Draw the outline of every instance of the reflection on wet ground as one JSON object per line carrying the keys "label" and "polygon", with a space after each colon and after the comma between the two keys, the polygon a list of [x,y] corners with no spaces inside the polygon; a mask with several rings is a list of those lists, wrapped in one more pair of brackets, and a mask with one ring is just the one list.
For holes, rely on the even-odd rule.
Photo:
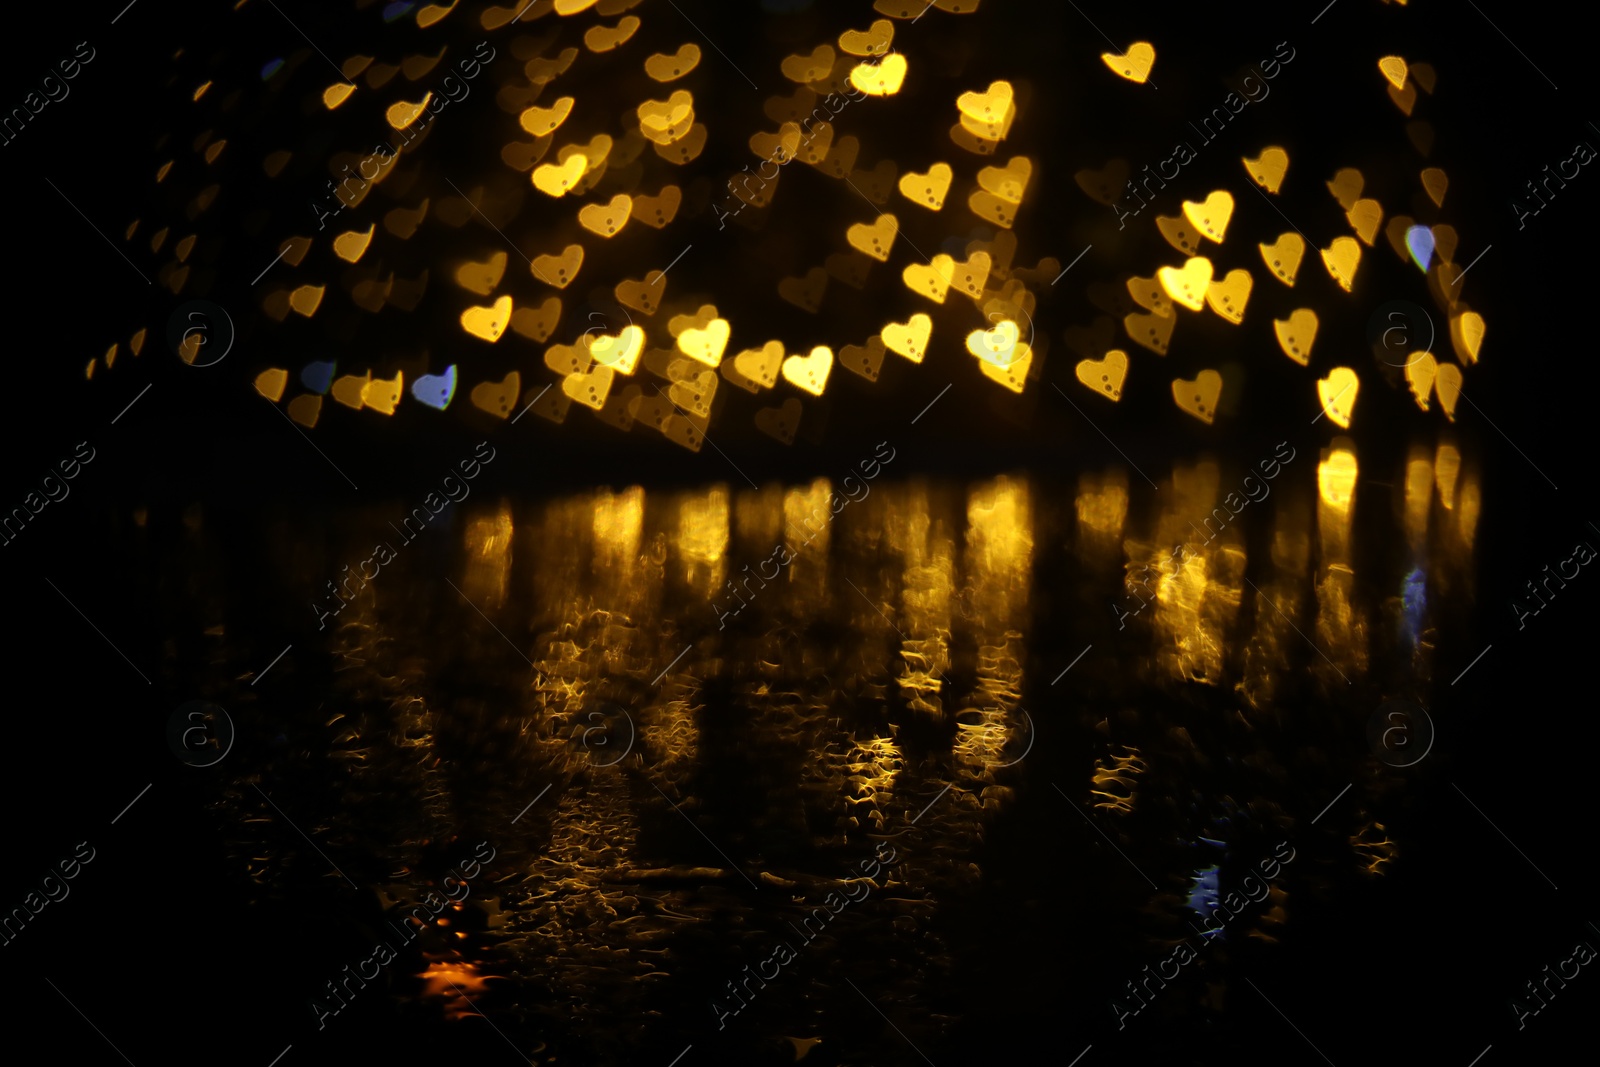
{"label": "reflection on wet ground", "polygon": [[[1369,487],[1347,448],[1317,456],[1284,451],[1242,468],[1202,460],[1166,471],[1159,490],[1118,468],[1058,484],[1019,475],[970,484],[876,476],[747,490],[718,485],[691,491],[600,490],[536,504],[471,498],[408,542],[383,507],[241,533],[196,510],[145,549],[161,575],[165,633],[195,635],[169,642],[168,678],[206,679],[241,731],[216,814],[231,853],[264,907],[309,896],[328,901],[361,935],[347,969],[304,973],[301,994],[327,1028],[358,998],[396,998],[453,1020],[482,1013],[535,1062],[616,1062],[695,1046],[690,1062],[920,1062],[916,1052],[986,1048],[973,1020],[1054,1016],[1068,1059],[1100,1034],[1227,1023],[1235,968],[1292,938],[1302,908],[1326,908],[1403,856],[1405,846],[1375,813],[1395,801],[1395,776],[1367,747],[1367,717],[1390,696],[1431,703],[1436,647],[1470,600],[1478,483],[1450,446],[1412,453],[1402,475]],[[284,643],[282,625],[306,631],[265,679],[257,674]],[[239,538],[260,547],[243,574]]]}

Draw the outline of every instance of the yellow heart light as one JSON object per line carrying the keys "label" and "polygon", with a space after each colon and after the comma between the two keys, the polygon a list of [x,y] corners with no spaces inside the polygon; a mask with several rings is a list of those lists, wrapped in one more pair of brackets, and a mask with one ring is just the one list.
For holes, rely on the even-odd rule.
{"label": "yellow heart light", "polygon": [[584,259],[584,251],[581,245],[573,244],[566,247],[559,256],[542,254],[534,257],[531,263],[531,269],[534,277],[556,288],[565,288],[575,277]]}
{"label": "yellow heart light", "polygon": [[891,322],[884,327],[879,336],[885,349],[896,353],[915,363],[921,363],[925,355],[932,327],[932,320],[926,313],[916,313],[905,323]]}
{"label": "yellow heart light", "polygon": [[1321,251],[1322,258],[1331,276],[1348,292],[1352,287],[1355,273],[1360,261],[1361,253],[1361,246],[1354,238],[1343,236],[1334,239],[1329,249]]}
{"label": "yellow heart light", "polygon": [[838,360],[841,366],[870,381],[877,381],[888,350],[879,336],[873,335],[862,346],[845,345],[838,354]]}
{"label": "yellow heart light", "polygon": [[474,386],[470,394],[471,403],[482,411],[503,419],[508,418],[520,392],[520,374],[513,369],[501,382],[486,381]]}
{"label": "yellow heart light", "polygon": [[804,85],[824,78],[832,71],[837,57],[832,46],[825,44],[819,46],[809,55],[789,55],[780,62],[780,69],[783,76],[791,81]]}
{"label": "yellow heart light", "polygon": [[1360,196],[1364,185],[1364,177],[1357,168],[1342,168],[1336,173],[1334,178],[1326,185],[1344,210],[1348,211]]}
{"label": "yellow heart light", "polygon": [[1328,376],[1317,381],[1317,392],[1323,411],[1331,422],[1343,428],[1348,428],[1359,388],[1359,378],[1353,370],[1347,367],[1336,367],[1331,370]]}
{"label": "yellow heart light", "polygon": [[550,336],[559,321],[562,306],[559,298],[553,296],[546,299],[538,308],[522,307],[514,309],[510,325],[512,329],[520,335],[536,342],[542,342]]}
{"label": "yellow heart light", "polygon": [[1019,394],[1023,392],[1033,363],[1033,353],[1028,344],[1018,341],[1009,362],[1003,365],[999,365],[986,359],[980,359],[979,367],[982,374],[1013,392]]}
{"label": "yellow heart light", "polygon": [[1286,174],[1289,159],[1285,150],[1277,146],[1271,146],[1266,149],[1256,158],[1243,157],[1242,161],[1248,174],[1257,184],[1272,194],[1277,193]]}
{"label": "yellow heart light", "polygon": [[682,191],[675,185],[668,184],[655,196],[635,196],[632,201],[632,217],[637,218],[641,223],[660,230],[674,219],[682,201]]}
{"label": "yellow heart light", "polygon": [[886,262],[898,230],[898,220],[894,215],[885,213],[879,215],[873,223],[857,223],[847,229],[847,241],[851,247],[881,262]]}
{"label": "yellow heart light", "polygon": [[644,61],[644,68],[648,76],[654,80],[663,83],[672,81],[691,72],[698,64],[701,58],[701,52],[697,44],[690,42],[684,44],[673,54],[654,53]]}
{"label": "yellow heart light", "polygon": [[583,39],[586,47],[593,53],[601,53],[615,49],[632,37],[641,24],[641,20],[636,16],[629,15],[622,19],[613,28],[598,24],[590,27],[585,33]]}
{"label": "yellow heart light", "polygon": [[562,391],[567,397],[596,411],[600,410],[604,405],[614,379],[614,371],[608,366],[597,366],[585,373],[569,375],[562,380]]}
{"label": "yellow heart light", "polygon": [[1202,202],[1183,201],[1184,217],[1204,236],[1217,243],[1222,242],[1235,205],[1231,193],[1225,190],[1215,190]]}
{"label": "yellow heart light", "polygon": [[1177,319],[1176,315],[1162,316],[1151,313],[1145,314],[1133,313],[1124,317],[1124,327],[1131,340],[1160,355],[1166,355],[1174,331]]}
{"label": "yellow heart light", "polygon": [[1004,167],[985,167],[978,172],[977,179],[979,187],[1012,204],[1020,204],[1032,173],[1032,164],[1029,158],[1020,156],[1011,158]]}
{"label": "yellow heart light", "polygon": [[702,328],[688,327],[678,334],[676,343],[679,350],[694,360],[714,368],[720,364],[730,335],[730,324],[723,318],[715,318]]}
{"label": "yellow heart light", "polygon": [[334,400],[353,410],[361,410],[365,405],[364,396],[366,387],[371,381],[371,372],[369,371],[362,375],[346,375],[334,381],[331,386],[330,393]]}
{"label": "yellow heart light", "polygon": [[1190,256],[1197,254],[1200,248],[1199,232],[1193,228],[1184,217],[1180,216],[1156,216],[1157,230],[1172,246]]}
{"label": "yellow heart light", "polygon": [[1362,242],[1368,246],[1372,245],[1380,227],[1383,214],[1381,206],[1376,199],[1364,198],[1356,201],[1346,213],[1346,218]]}
{"label": "yellow heart light", "polygon": [[955,262],[951,256],[942,253],[934,256],[929,265],[915,264],[907,266],[902,272],[903,281],[910,290],[942,304],[950,286],[954,271]]}
{"label": "yellow heart light", "polygon": [[802,134],[798,124],[791,122],[785,122],[776,134],[764,131],[759,131],[751,136],[748,143],[753,153],[765,161],[781,164],[795,158],[798,153]]}
{"label": "yellow heart light", "polygon": [[1220,280],[1213,279],[1208,285],[1205,299],[1208,306],[1225,320],[1236,325],[1241,323],[1253,284],[1253,280],[1249,272],[1237,267]]}
{"label": "yellow heart light", "polygon": [[1318,317],[1312,309],[1295,309],[1286,320],[1274,320],[1275,334],[1285,355],[1304,366],[1308,364],[1318,327]]}
{"label": "yellow heart light", "polygon": [[1109,350],[1101,360],[1084,359],[1076,365],[1075,372],[1079,381],[1089,388],[1113,401],[1119,401],[1129,365],[1128,355],[1120,349]]}
{"label": "yellow heart light", "polygon": [[576,99],[567,95],[555,100],[549,107],[530,107],[520,113],[519,122],[524,130],[536,137],[550,136],[570,115]]}
{"label": "yellow heart light", "polygon": [[939,162],[932,165],[926,175],[908,171],[898,182],[898,188],[902,195],[916,204],[937,211],[941,209],[953,177],[953,172],[948,164]]}
{"label": "yellow heart light", "polygon": [[1378,66],[1383,75],[1396,90],[1401,90],[1405,88],[1408,75],[1408,65],[1403,58],[1393,55],[1382,57],[1378,62]]}
{"label": "yellow heart light", "polygon": [[1457,365],[1452,363],[1439,363],[1435,379],[1435,392],[1448,419],[1453,422],[1455,407],[1461,392],[1463,373]]}
{"label": "yellow heart light", "polygon": [[844,53],[858,57],[882,55],[888,48],[894,36],[894,28],[892,23],[884,18],[873,22],[867,31],[845,30],[838,39],[839,47]]}
{"label": "yellow heart light", "polygon": [[1020,356],[1019,347],[1020,331],[1015,321],[1006,318],[987,330],[974,330],[967,335],[966,346],[970,353],[998,367],[1010,366]]}
{"label": "yellow heart light", "polygon": [[763,388],[771,388],[776,384],[783,364],[785,351],[782,342],[774,340],[766,343],[762,348],[742,350],[732,360],[723,362],[721,369],[728,380],[751,393],[756,393]]}
{"label": "yellow heart light", "polygon": [[1157,277],[1143,278],[1135,276],[1129,279],[1126,284],[1131,297],[1136,304],[1161,316],[1170,316],[1173,312],[1173,305],[1164,288]]}
{"label": "yellow heart light", "polygon": [[507,261],[507,254],[502,250],[490,256],[486,262],[480,263],[470,261],[458,267],[455,273],[455,279],[458,285],[480,296],[489,296],[499,284],[503,276]]}
{"label": "yellow heart light", "polygon": [[1174,380],[1171,387],[1175,401],[1180,409],[1209,425],[1213,423],[1223,382],[1221,374],[1217,370],[1205,369],[1200,372],[1194,380]]}
{"label": "yellow heart light", "polygon": [[1155,49],[1150,43],[1141,41],[1130,46],[1126,53],[1121,54],[1106,52],[1101,54],[1102,61],[1117,75],[1135,83],[1144,83],[1147,79],[1156,57]]}
{"label": "yellow heart light", "polygon": [[581,153],[574,153],[563,163],[542,164],[532,171],[532,184],[540,191],[552,197],[560,197],[576,186],[583,177],[587,169],[588,163],[587,157]]}
{"label": "yellow heart light", "polygon": [[1157,277],[1169,297],[1177,303],[1196,311],[1203,310],[1206,291],[1212,278],[1213,268],[1211,262],[1206,257],[1191,257],[1182,268],[1164,267],[1159,269]]}
{"label": "yellow heart light", "polygon": [[588,352],[595,362],[609,367],[619,374],[627,375],[633,372],[644,350],[645,334],[641,327],[629,324],[616,335],[585,335]]}
{"label": "yellow heart light", "polygon": [[815,346],[807,356],[791,355],[783,361],[782,374],[787,381],[811,395],[821,396],[825,388],[834,360],[833,350],[825,346]]}
{"label": "yellow heart light", "polygon": [[633,202],[631,197],[626,194],[618,193],[606,204],[590,204],[580,209],[578,217],[580,225],[591,232],[606,238],[613,236],[625,226],[632,212]]}
{"label": "yellow heart light", "polygon": [[1305,249],[1305,241],[1298,232],[1285,232],[1272,245],[1262,244],[1258,246],[1265,262],[1272,274],[1289,287],[1293,287]]}
{"label": "yellow heart light", "polygon": [[653,315],[660,306],[666,287],[666,275],[659,271],[655,271],[649,276],[650,280],[643,282],[627,279],[622,280],[614,287],[614,295],[620,304],[647,315]]}
{"label": "yellow heart light", "polygon": [[461,325],[467,333],[480,339],[492,343],[497,342],[510,322],[513,309],[513,301],[511,295],[503,295],[488,307],[471,307],[461,313],[460,318]]}
{"label": "yellow heart light", "polygon": [[877,64],[862,62],[852,68],[849,78],[851,84],[865,94],[873,96],[887,96],[899,92],[907,72],[908,65],[904,56],[895,53],[887,56]]}
{"label": "yellow heart light", "polygon": [[668,390],[668,398],[678,407],[704,418],[709,418],[713,399],[718,385],[718,377],[714,370],[706,368],[696,372],[692,372],[672,384]]}

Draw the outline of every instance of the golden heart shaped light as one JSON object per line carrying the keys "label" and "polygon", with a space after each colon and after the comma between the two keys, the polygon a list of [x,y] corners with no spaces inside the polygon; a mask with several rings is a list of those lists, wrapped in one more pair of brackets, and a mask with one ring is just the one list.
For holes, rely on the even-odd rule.
{"label": "golden heart shaped light", "polygon": [[1209,194],[1205,200],[1200,202],[1184,201],[1182,206],[1185,218],[1204,236],[1217,243],[1222,242],[1235,205],[1232,195],[1226,190],[1216,190]]}
{"label": "golden heart shaped light", "polygon": [[575,277],[584,260],[584,248],[578,244],[573,244],[566,247],[559,256],[546,255],[542,254],[534,257],[531,263],[531,269],[534,277],[557,288],[565,288]]}
{"label": "golden heart shaped light", "polygon": [[886,56],[877,64],[862,62],[853,67],[849,76],[850,83],[865,94],[873,96],[887,96],[899,92],[909,67],[905,58],[897,52]]}
{"label": "golden heart shaped light", "polygon": [[1425,191],[1436,207],[1442,207],[1442,203],[1448,188],[1448,177],[1442,169],[1430,167],[1423,170],[1420,176]]}
{"label": "golden heart shaped light", "polygon": [[1150,43],[1141,41],[1130,46],[1126,52],[1121,54],[1110,52],[1101,53],[1101,59],[1115,74],[1135,83],[1144,83],[1147,79],[1156,57],[1155,49]]}
{"label": "golden heart shaped light", "polygon": [[1368,246],[1372,245],[1380,227],[1383,214],[1381,206],[1376,199],[1364,198],[1356,201],[1346,213],[1346,218],[1362,242]]}
{"label": "golden heart shaped light", "polygon": [[1331,276],[1348,292],[1352,287],[1355,273],[1361,259],[1361,246],[1353,237],[1342,236],[1334,239],[1329,248],[1321,251],[1322,258]]}
{"label": "golden heart shaped light", "polygon": [[877,381],[888,350],[880,337],[876,335],[867,339],[864,345],[845,345],[837,355],[840,365],[870,381]]}
{"label": "golden heart shaped light", "polygon": [[755,394],[762,388],[772,388],[778,379],[784,359],[785,350],[781,341],[773,340],[758,349],[749,349],[739,352],[733,359],[722,364],[724,375],[729,381]]}
{"label": "golden heart shaped light", "polygon": [[674,219],[682,201],[682,191],[675,185],[668,184],[655,196],[637,196],[633,198],[631,216],[646,225],[659,230]]}
{"label": "golden heart shaped light", "polygon": [[715,371],[709,368],[703,368],[675,381],[668,389],[668,398],[678,407],[707,419],[711,413],[711,406],[718,384],[718,377]]}
{"label": "golden heart shaped light", "polygon": [[498,341],[509,324],[513,308],[512,296],[504,294],[489,307],[471,307],[461,313],[460,318],[461,325],[467,333],[480,339],[492,343]]}
{"label": "golden heart shaped light", "polygon": [[680,46],[676,53],[668,54],[654,53],[644,61],[644,68],[648,76],[657,82],[666,83],[690,73],[700,62],[701,52],[697,44],[689,42]]}
{"label": "golden heart shaped light", "polygon": [[802,133],[798,124],[791,122],[787,122],[782,125],[777,133],[758,131],[749,138],[749,146],[756,155],[765,161],[781,164],[793,159],[798,154]]}
{"label": "golden heart shaped light", "polygon": [[666,274],[654,270],[647,281],[623,280],[614,287],[614,295],[620,304],[647,315],[653,315],[659,307],[665,292],[666,282]]}
{"label": "golden heart shaped light", "polygon": [[960,113],[978,123],[991,127],[1001,124],[1012,108],[1014,96],[1012,85],[1007,81],[999,80],[994,82],[983,92],[971,91],[962,93],[957,99],[957,106]]}
{"label": "golden heart shaped light", "polygon": [[714,368],[720,364],[731,332],[730,325],[724,318],[714,318],[704,327],[687,327],[678,334],[676,343],[679,351],[699,362]]}
{"label": "golden heart shaped light", "polygon": [[1190,256],[1194,255],[1199,251],[1200,241],[1198,233],[1183,216],[1157,216],[1155,221],[1159,232],[1172,246]]}
{"label": "golden heart shaped light", "polygon": [[953,171],[947,163],[939,162],[932,165],[926,174],[908,172],[899,179],[898,189],[905,197],[915,203],[935,211],[941,210],[953,177]]}
{"label": "golden heart shaped light", "polygon": [[529,107],[520,114],[519,123],[524,130],[536,137],[548,136],[561,126],[570,114],[575,102],[573,97],[565,96],[556,100],[548,107]]}
{"label": "golden heart shaped light", "polygon": [[583,38],[585,46],[593,53],[601,53],[613,50],[631,38],[641,24],[641,20],[636,16],[629,15],[620,20],[615,27],[608,27],[602,24],[593,25],[585,33]]}
{"label": "golden heart shaped light", "polygon": [[902,271],[903,281],[909,289],[938,303],[942,304],[953,277],[955,262],[951,256],[942,253],[934,256],[929,264],[911,264]]}
{"label": "golden heart shaped light", "polygon": [[814,396],[822,396],[834,361],[833,351],[825,346],[815,346],[807,356],[790,355],[785,358],[782,367],[782,376],[793,385]]}
{"label": "golden heart shaped light", "polygon": [[1162,316],[1151,313],[1133,313],[1124,317],[1124,327],[1131,340],[1160,355],[1166,355],[1177,320],[1176,315]]}
{"label": "golden heart shaped light", "polygon": [[884,18],[873,22],[867,31],[845,30],[838,39],[839,47],[844,53],[860,57],[881,55],[887,51],[894,35],[894,28],[892,23]]}
{"label": "golden heart shaped light", "polygon": [[602,237],[608,238],[616,234],[626,225],[632,210],[632,198],[626,194],[618,193],[606,204],[589,204],[580,209],[578,217],[580,225],[586,229]]}
{"label": "golden heart shaped light", "polygon": [[1119,401],[1129,365],[1128,355],[1120,350],[1114,349],[1107,352],[1103,358],[1098,360],[1085,359],[1076,364],[1075,373],[1079,381],[1091,389],[1113,401]]}
{"label": "golden heart shaped light", "polygon": [[789,55],[780,62],[780,70],[785,78],[803,85],[825,78],[832,70],[837,57],[831,45],[821,44],[809,55]]}
{"label": "golden heart shaped light", "polygon": [[978,189],[970,193],[968,199],[968,207],[977,217],[1008,230],[1015,221],[1017,204],[986,190]]}
{"label": "golden heart shaped light", "polygon": [[1286,151],[1276,145],[1266,148],[1257,158],[1244,157],[1242,161],[1248,174],[1260,186],[1273,194],[1277,193],[1286,174],[1289,161]]}
{"label": "golden heart shaped light", "polygon": [[1342,168],[1337,172],[1332,180],[1327,183],[1328,188],[1344,210],[1348,211],[1360,196],[1364,186],[1364,177],[1357,168]]}
{"label": "golden heart shaped light", "polygon": [[976,300],[981,298],[991,270],[991,260],[986,252],[974,252],[964,262],[952,261],[951,268],[951,286],[960,290],[968,296]]}
{"label": "golden heart shaped light", "polygon": [[559,298],[553,296],[546,299],[538,308],[522,307],[516,308],[513,312],[510,325],[512,330],[520,335],[536,342],[543,342],[550,336],[559,321],[562,306]]}
{"label": "golden heart shaped light", "polygon": [[1288,357],[1304,366],[1308,364],[1318,327],[1318,317],[1312,309],[1295,309],[1287,320],[1274,320],[1274,330],[1281,348]]}
{"label": "golden heart shaped light", "polygon": [[569,375],[562,380],[562,391],[567,397],[596,411],[602,410],[615,376],[613,369],[606,366],[597,366],[584,373]]}
{"label": "golden heart shaped light", "polygon": [[586,334],[584,338],[589,355],[595,362],[609,367],[619,374],[628,375],[633,372],[644,350],[645,334],[641,327],[630,324],[614,335],[602,334],[598,335]]}
{"label": "golden heart shaped light", "polygon": [[1222,375],[1217,370],[1205,369],[1200,372],[1194,380],[1174,380],[1171,387],[1175,401],[1180,409],[1209,425],[1213,423],[1223,383]]}
{"label": "golden heart shaped light", "polygon": [[932,321],[926,313],[915,313],[907,323],[892,322],[884,326],[879,336],[885,348],[902,356],[914,363],[921,363],[926,353],[928,341],[931,335]]}
{"label": "golden heart shaped light", "polygon": [[1146,278],[1136,277],[1128,278],[1127,288],[1134,302],[1144,308],[1162,316],[1170,316],[1173,312],[1173,305],[1164,288],[1156,276]]}
{"label": "golden heart shaped light", "polygon": [[979,170],[977,177],[979,187],[1012,204],[1020,204],[1032,173],[1032,166],[1030,158],[1018,156],[1009,160],[1005,167],[986,167]]}
{"label": "golden heart shaped light", "polygon": [[1033,352],[1028,344],[1018,341],[1009,362],[1003,365],[998,365],[987,359],[979,359],[979,368],[984,376],[1017,394],[1023,393],[1033,361]]}
{"label": "golden heart shaped light", "polygon": [[480,410],[502,419],[508,418],[520,394],[521,379],[519,373],[513,369],[501,382],[485,381],[474,386],[470,394],[471,403]]}
{"label": "golden heart shaped light", "polygon": [[1380,58],[1378,66],[1383,75],[1396,90],[1404,90],[1408,75],[1408,66],[1405,60],[1400,57],[1391,55]]}
{"label": "golden heart shaped light", "polygon": [[873,223],[858,223],[849,227],[846,234],[849,245],[864,254],[881,262],[886,262],[898,230],[898,221],[894,214],[879,214]]}
{"label": "golden heart shaped light", "polygon": [[1208,306],[1225,320],[1236,325],[1241,323],[1253,285],[1253,280],[1249,272],[1237,267],[1220,280],[1214,279],[1208,285],[1205,299]]}
{"label": "golden heart shaped light", "polygon": [[571,345],[555,344],[548,347],[544,355],[544,363],[549,369],[562,376],[583,373],[592,365],[593,360],[580,338],[579,343]]}
{"label": "golden heart shaped light", "polygon": [[973,330],[966,337],[966,347],[970,353],[998,367],[1010,366],[1020,356],[1019,347],[1020,331],[1016,323],[1005,318],[987,330]]}
{"label": "golden heart shaped light", "polygon": [[587,157],[581,153],[574,153],[563,163],[547,163],[534,168],[531,181],[536,188],[552,197],[559,197],[564,195],[575,186],[585,174],[588,163]]}
{"label": "golden heart shaped light", "polygon": [[1332,369],[1327,377],[1317,381],[1317,392],[1323,411],[1330,421],[1343,428],[1348,428],[1359,388],[1359,378],[1353,370],[1347,367],[1337,367]]}
{"label": "golden heart shaped light", "polygon": [[1262,244],[1258,246],[1265,262],[1272,274],[1287,286],[1293,287],[1305,249],[1305,242],[1299,233],[1290,231],[1283,234],[1272,245]]}
{"label": "golden heart shaped light", "polygon": [[1159,282],[1170,298],[1177,303],[1196,311],[1203,310],[1205,294],[1212,278],[1213,268],[1211,262],[1206,257],[1191,257],[1182,268],[1166,267],[1160,268],[1157,275]]}
{"label": "golden heart shaped light", "polygon": [[469,261],[456,269],[455,278],[458,285],[481,296],[489,296],[499,284],[504,274],[508,255],[503,251],[492,254],[486,262],[480,263]]}

